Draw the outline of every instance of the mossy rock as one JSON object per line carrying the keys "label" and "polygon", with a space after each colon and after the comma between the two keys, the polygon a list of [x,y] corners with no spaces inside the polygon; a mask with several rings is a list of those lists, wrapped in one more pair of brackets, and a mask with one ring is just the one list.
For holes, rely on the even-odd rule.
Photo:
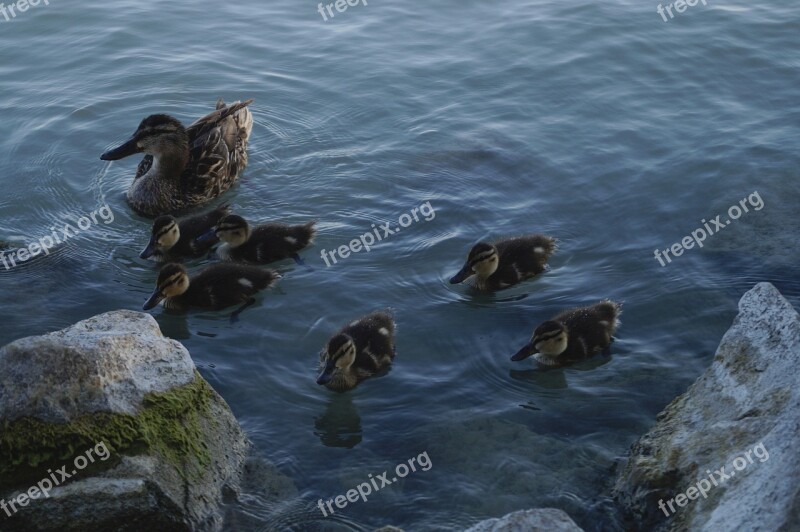
{"label": "mossy rock", "polygon": [[0,464],[0,490],[36,482],[43,476],[42,472],[73,463],[76,458],[102,442],[111,454],[111,458],[91,463],[82,473],[96,473],[117,464],[121,455],[136,455],[156,453],[183,475],[201,474],[211,459],[201,426],[201,418],[210,419],[209,405],[215,393],[200,375],[196,374],[195,380],[189,384],[167,392],[145,394],[141,412],[137,415],[109,413],[104,412],[85,414],[68,423],[57,425],[26,416],[12,422],[4,421],[0,436],[0,455],[4,457]]}

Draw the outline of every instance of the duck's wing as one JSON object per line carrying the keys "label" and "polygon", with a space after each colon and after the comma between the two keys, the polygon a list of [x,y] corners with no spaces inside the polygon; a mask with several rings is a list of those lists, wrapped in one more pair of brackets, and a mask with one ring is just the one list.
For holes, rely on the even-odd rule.
{"label": "duck's wing", "polygon": [[253,122],[252,115],[246,108],[253,100],[226,105],[220,100],[217,104],[217,109],[195,122],[186,129],[189,139],[189,161],[182,177],[183,183],[189,193],[209,197],[213,197],[225,191],[236,179],[247,164],[247,144]]}
{"label": "duck's wing", "polygon": [[234,115],[251,104],[255,100],[251,99],[241,102],[236,102],[227,106],[221,98],[217,103],[214,111],[199,119],[186,128],[190,145],[193,144],[213,129],[221,127],[228,118],[232,118],[239,125],[248,129],[247,134],[249,137],[249,130],[252,126],[252,118],[250,118],[248,128],[247,120],[241,121],[242,117],[238,117]]}

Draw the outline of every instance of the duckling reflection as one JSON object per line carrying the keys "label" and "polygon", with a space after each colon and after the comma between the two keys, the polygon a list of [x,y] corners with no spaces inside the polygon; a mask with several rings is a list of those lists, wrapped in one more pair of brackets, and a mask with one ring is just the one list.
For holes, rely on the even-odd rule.
{"label": "duckling reflection", "polygon": [[361,419],[357,409],[353,403],[351,394],[332,394],[323,414],[315,419],[314,425],[315,429],[314,434],[319,437],[322,444],[328,447],[334,447],[353,448],[362,441]]}
{"label": "duckling reflection", "polygon": [[[509,376],[512,380],[530,383],[536,385],[538,388],[556,390],[569,388],[565,366],[536,365],[537,367],[521,370],[513,369],[509,370]],[[577,362],[569,366],[569,369],[576,371],[590,371],[604,365],[609,363],[612,359],[611,354],[607,350],[602,352],[603,356],[594,357]]]}

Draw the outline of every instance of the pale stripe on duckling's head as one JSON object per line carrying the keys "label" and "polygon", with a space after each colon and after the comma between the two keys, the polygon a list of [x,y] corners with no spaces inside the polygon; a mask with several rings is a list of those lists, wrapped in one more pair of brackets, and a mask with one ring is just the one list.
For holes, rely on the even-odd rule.
{"label": "pale stripe on duckling's head", "polygon": [[484,243],[478,243],[472,249],[469,255],[468,260],[470,266],[475,273],[481,277],[485,278],[491,275],[496,271],[499,264],[499,255],[496,247],[490,244]]}
{"label": "pale stripe on duckling's head", "polygon": [[219,239],[233,247],[237,247],[245,243],[250,238],[250,228],[248,223],[243,217],[236,215],[228,215],[220,220],[215,229],[216,234]]}
{"label": "pale stripe on duckling's head", "polygon": [[531,342],[537,351],[547,356],[558,356],[566,350],[568,345],[568,331],[564,324],[554,320],[550,320],[543,323],[535,330]]}
{"label": "pale stripe on duckling's head", "polygon": [[188,290],[189,284],[189,279],[187,271],[182,265],[175,263],[171,263],[164,266],[160,271],[157,282],[157,286],[162,295],[166,297],[173,297],[182,294]]}
{"label": "pale stripe on duckling's head", "polygon": [[154,221],[152,232],[152,239],[161,251],[166,251],[175,245],[180,238],[180,230],[176,219],[171,216],[161,216]]}

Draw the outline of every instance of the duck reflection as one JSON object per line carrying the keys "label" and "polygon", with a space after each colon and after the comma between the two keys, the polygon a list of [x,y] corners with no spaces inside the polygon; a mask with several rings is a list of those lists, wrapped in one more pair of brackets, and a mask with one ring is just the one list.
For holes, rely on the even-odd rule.
{"label": "duck reflection", "polygon": [[568,385],[566,377],[566,370],[571,369],[579,371],[591,371],[612,361],[612,357],[608,349],[603,352],[583,361],[566,366],[556,367],[550,367],[539,365],[538,364],[532,368],[524,370],[510,370],[509,375],[511,379],[532,383],[544,389],[566,389]]}
{"label": "duck reflection", "polygon": [[315,419],[315,427],[314,434],[319,437],[322,444],[328,447],[334,447],[353,448],[362,441],[361,419],[357,409],[353,402],[351,393],[329,395],[329,401],[323,414]]}

